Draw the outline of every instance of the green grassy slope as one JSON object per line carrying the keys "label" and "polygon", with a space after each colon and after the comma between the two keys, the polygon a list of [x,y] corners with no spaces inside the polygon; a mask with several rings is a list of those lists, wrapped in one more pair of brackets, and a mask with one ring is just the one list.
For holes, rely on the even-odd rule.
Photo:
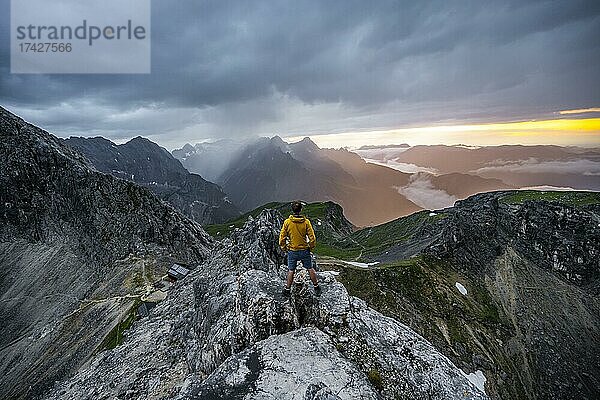
{"label": "green grassy slope", "polygon": [[556,202],[573,206],[583,206],[595,204],[600,204],[600,193],[596,192],[572,191],[546,191],[525,190],[514,192],[503,197],[499,201],[510,204],[520,204],[526,201],[543,201]]}

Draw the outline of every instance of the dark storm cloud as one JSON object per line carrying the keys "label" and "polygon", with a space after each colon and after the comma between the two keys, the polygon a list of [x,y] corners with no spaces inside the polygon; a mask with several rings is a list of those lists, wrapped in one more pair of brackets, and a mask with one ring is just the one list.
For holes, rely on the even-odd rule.
{"label": "dark storm cloud", "polygon": [[255,133],[261,129],[292,129],[296,126],[289,116],[301,114],[306,126],[318,118],[332,130],[345,128],[321,119],[345,120],[351,115],[364,117],[347,127],[388,126],[448,119],[467,119],[474,115],[502,118],[522,118],[558,109],[597,106],[600,102],[600,85],[596,69],[600,60],[600,1],[529,2],[369,1],[237,1],[157,0],[152,2],[152,75],[15,75],[9,73],[8,38],[8,0],[0,0],[2,9],[0,56],[0,103],[24,112],[31,119],[64,132],[93,130],[115,136],[157,127],[176,134],[196,126],[197,136]]}

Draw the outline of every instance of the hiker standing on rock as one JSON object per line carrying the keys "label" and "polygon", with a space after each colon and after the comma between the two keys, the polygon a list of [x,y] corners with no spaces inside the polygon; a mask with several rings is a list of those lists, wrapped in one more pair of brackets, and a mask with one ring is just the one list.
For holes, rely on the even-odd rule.
{"label": "hiker standing on rock", "polygon": [[291,293],[291,287],[293,282],[297,261],[301,261],[303,265],[308,271],[314,286],[315,294],[320,296],[321,288],[319,285],[314,267],[312,263],[311,252],[314,248],[316,244],[316,240],[313,228],[309,220],[304,216],[300,215],[302,208],[302,203],[299,201],[294,201],[291,206],[293,213],[284,222],[280,233],[279,244],[283,251],[288,251],[288,269],[286,286],[283,290],[283,295],[288,298]]}

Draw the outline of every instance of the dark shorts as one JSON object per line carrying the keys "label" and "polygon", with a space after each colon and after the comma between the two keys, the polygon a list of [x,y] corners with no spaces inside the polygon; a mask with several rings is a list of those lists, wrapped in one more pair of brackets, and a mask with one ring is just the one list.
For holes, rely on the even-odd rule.
{"label": "dark shorts", "polygon": [[288,270],[295,271],[297,263],[297,261],[301,261],[304,268],[309,269],[313,268],[311,255],[309,249],[306,250],[288,251]]}

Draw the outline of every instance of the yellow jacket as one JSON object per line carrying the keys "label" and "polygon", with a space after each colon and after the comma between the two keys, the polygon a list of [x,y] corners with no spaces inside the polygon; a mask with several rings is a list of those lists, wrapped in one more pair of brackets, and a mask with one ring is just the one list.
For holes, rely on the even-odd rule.
{"label": "yellow jacket", "polygon": [[[296,216],[290,215],[284,222],[280,234],[279,241],[279,245],[282,249],[286,249],[294,251],[299,250],[312,249],[315,247],[316,243],[315,233],[309,220],[303,216]],[[288,243],[286,239],[290,239]]]}

